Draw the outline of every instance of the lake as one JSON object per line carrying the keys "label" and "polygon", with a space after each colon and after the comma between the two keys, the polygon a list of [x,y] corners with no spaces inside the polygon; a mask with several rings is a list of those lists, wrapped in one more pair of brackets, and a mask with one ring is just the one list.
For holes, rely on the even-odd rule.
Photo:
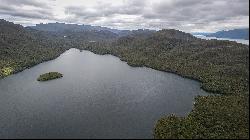
{"label": "lake", "polygon": [[[153,138],[153,129],[157,120],[166,115],[175,114],[179,116],[186,116],[192,109],[195,96],[200,95],[207,95],[207,93],[200,88],[200,83],[196,81],[184,78],[174,74],[158,71],[148,68],[143,67],[139,68],[131,67],[116,57],[109,55],[97,55],[88,51],[80,51],[76,49],[70,49],[54,60],[46,62],[0,80],[0,138]],[[39,82],[36,80],[39,75],[51,71],[56,71],[64,74],[63,78],[45,82]]]}
{"label": "lake", "polygon": [[224,40],[235,41],[235,42],[247,45],[249,45],[249,40],[240,39],[236,39],[222,38],[211,37],[207,37],[203,35],[194,35],[195,37],[208,40],[215,39],[220,40]]}

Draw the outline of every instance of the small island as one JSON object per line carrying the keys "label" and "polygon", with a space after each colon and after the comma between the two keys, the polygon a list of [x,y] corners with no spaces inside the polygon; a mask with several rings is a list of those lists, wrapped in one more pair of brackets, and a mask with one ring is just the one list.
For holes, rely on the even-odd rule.
{"label": "small island", "polygon": [[46,73],[39,76],[39,78],[37,78],[37,81],[47,81],[60,78],[63,77],[63,74],[56,72],[48,72],[50,73]]}

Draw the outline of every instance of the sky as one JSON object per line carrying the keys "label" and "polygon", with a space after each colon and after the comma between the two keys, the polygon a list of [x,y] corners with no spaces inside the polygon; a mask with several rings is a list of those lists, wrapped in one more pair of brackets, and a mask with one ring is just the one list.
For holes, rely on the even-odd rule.
{"label": "sky", "polygon": [[24,26],[28,26],[42,23],[61,22],[73,24],[84,24],[109,27],[117,29],[127,29],[131,30],[144,28],[151,29],[176,29],[188,32],[215,32],[221,30],[226,30],[240,28],[249,28],[249,0],[0,0],[0,19],[4,19]]}

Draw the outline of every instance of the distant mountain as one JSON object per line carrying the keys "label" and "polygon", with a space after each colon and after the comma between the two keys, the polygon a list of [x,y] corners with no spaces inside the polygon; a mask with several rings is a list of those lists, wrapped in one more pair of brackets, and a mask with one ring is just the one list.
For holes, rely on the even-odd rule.
{"label": "distant mountain", "polygon": [[214,33],[208,34],[205,36],[210,37],[224,38],[237,39],[242,39],[249,40],[249,28],[244,28],[246,29],[237,29],[225,31],[221,31]]}
{"label": "distant mountain", "polygon": [[206,36],[212,33],[202,32],[192,32],[191,34],[195,36],[197,35],[201,35]]}
{"label": "distant mountain", "polygon": [[93,32],[103,31],[101,32],[105,31],[106,33],[111,32],[115,34],[116,34],[117,37],[128,36],[128,35],[132,35],[132,36],[136,34],[136,35],[141,34],[141,35],[148,34],[155,32],[154,30],[142,29],[132,31],[128,30],[123,30],[113,29],[105,27],[88,25],[69,24],[62,23],[55,22],[57,23],[50,23],[46,24],[40,23],[42,24],[37,24],[34,26],[30,26],[26,28],[30,28],[41,31],[56,32],[62,33],[63,32],[90,32],[95,31]]}
{"label": "distant mountain", "polygon": [[55,22],[57,23],[50,23],[46,24],[40,23],[42,24],[37,24],[34,26],[28,26],[31,28],[42,31],[59,32],[71,31],[73,32],[90,31],[111,31],[115,33],[116,33],[119,31],[115,29],[111,29],[106,27],[96,26],[86,25],[70,24],[61,23]]}
{"label": "distant mountain", "polygon": [[63,37],[66,39],[73,39],[73,38],[78,41],[93,41],[110,40],[115,39],[118,37],[117,33],[114,32],[117,30],[110,29],[105,27],[86,25],[69,24],[61,23],[49,23],[47,24],[38,24],[35,26],[30,26],[26,27],[26,29],[31,30],[31,29],[44,32],[48,32],[49,35],[53,35]]}

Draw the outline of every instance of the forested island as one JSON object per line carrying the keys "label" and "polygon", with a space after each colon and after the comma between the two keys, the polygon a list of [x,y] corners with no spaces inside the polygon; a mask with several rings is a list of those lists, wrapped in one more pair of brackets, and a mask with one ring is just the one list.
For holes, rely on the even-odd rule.
{"label": "forested island", "polygon": [[56,72],[48,72],[50,73],[46,73],[41,75],[37,78],[37,81],[47,81],[56,79],[61,78],[64,76],[60,73]]}
{"label": "forested island", "polygon": [[88,50],[98,54],[110,54],[118,57],[132,66],[146,66],[157,70],[175,73],[182,76],[200,81],[202,89],[217,94],[204,97],[197,97],[195,103],[193,111],[188,116],[181,118],[174,115],[164,117],[157,122],[154,131],[154,138],[249,138],[249,46],[229,41],[207,40],[199,39],[187,33],[172,29],[166,29],[158,31],[142,30],[130,31],[123,35],[109,31],[81,31],[83,30],[56,32],[58,31],[49,31],[39,30],[28,27],[25,28],[21,26],[4,20],[0,20],[0,77],[2,78],[38,64],[55,58],[65,51],[73,47],[83,50]]}

